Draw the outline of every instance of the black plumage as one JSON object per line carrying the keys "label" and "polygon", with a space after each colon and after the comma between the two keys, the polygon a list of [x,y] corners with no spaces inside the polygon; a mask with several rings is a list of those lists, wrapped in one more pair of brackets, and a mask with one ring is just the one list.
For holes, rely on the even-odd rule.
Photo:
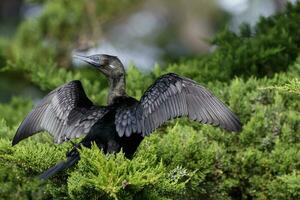
{"label": "black plumage", "polygon": [[142,97],[140,101],[128,96],[125,91],[125,71],[123,65],[117,57],[103,54],[88,56],[75,56],[78,58],[90,64],[100,70],[109,79],[110,89],[107,106],[96,106],[89,100],[85,93],[80,81],[72,81],[52,91],[30,112],[21,124],[17,131],[12,143],[13,145],[30,136],[41,131],[48,131],[54,138],[54,142],[61,143],[70,139],[85,136],[79,144],[75,145],[73,149],[67,154],[67,160],[60,163],[44,172],[40,177],[45,179],[75,164],[81,158],[77,149],[82,145],[89,148],[94,141],[106,153],[118,152],[122,148],[126,157],[131,158],[144,137],[148,135],[165,122],[176,117],[186,116],[191,119],[206,124],[211,124],[222,128],[228,131],[233,131],[237,132],[241,130],[242,126],[238,118],[219,100],[210,92],[202,86],[190,79],[179,76],[173,73],[166,74],[157,79],[153,85],[149,87]]}

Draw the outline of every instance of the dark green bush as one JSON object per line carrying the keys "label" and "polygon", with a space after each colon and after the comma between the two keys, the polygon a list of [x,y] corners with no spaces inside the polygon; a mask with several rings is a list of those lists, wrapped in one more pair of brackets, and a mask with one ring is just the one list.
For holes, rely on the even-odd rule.
{"label": "dark green bush", "polygon": [[247,78],[251,76],[263,77],[264,76],[272,76],[277,72],[288,70],[288,66],[294,63],[299,54],[300,46],[299,47],[300,40],[299,36],[300,32],[299,26],[300,16],[300,3],[298,0],[294,5],[288,4],[285,12],[279,13],[273,16],[266,18],[261,18],[253,29],[246,24],[240,27],[240,33],[235,33],[225,29],[212,39],[212,42],[216,47],[215,51],[211,54],[197,58],[184,61],[179,64],[175,64],[169,67],[166,71],[179,71],[188,76],[199,81],[206,82],[213,80],[218,80],[227,81],[237,76],[241,76]]}

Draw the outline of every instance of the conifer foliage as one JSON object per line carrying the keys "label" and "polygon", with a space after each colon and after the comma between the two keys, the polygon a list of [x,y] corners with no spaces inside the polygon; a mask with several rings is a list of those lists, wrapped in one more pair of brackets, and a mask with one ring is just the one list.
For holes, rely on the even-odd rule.
{"label": "conifer foliage", "polygon": [[[287,9],[283,12],[267,18],[261,18],[253,30],[247,25],[243,25],[239,34],[224,30],[211,40],[217,47],[213,53],[169,64],[164,68],[156,66],[150,74],[145,75],[132,65],[127,71],[128,93],[139,98],[144,90],[159,76],[167,72],[174,72],[192,78],[206,86],[218,97],[224,101],[241,119],[244,125],[242,133],[237,134],[229,133],[214,127],[191,122],[184,118],[172,121],[144,140],[132,160],[125,159],[123,152],[113,155],[105,155],[94,145],[89,149],[84,148],[80,151],[81,159],[76,166],[65,171],[45,182],[38,180],[37,176],[46,169],[65,158],[65,153],[73,144],[54,145],[47,133],[33,136],[11,148],[11,141],[19,124],[35,103],[30,99],[15,97],[9,102],[0,104],[0,199],[181,199],[300,199],[300,102],[300,86],[299,82],[300,68],[300,2],[288,5]],[[77,30],[84,31],[87,27],[83,23],[90,15],[97,16],[101,23],[110,18],[113,14],[134,1],[106,1],[102,0],[88,1],[44,1],[43,11],[39,17],[22,22],[14,38],[9,42],[0,40],[0,70],[18,72],[29,81],[46,92],[70,80],[77,79],[81,80],[88,95],[94,101],[104,105],[106,100],[107,86],[105,79],[95,75],[94,71],[81,69],[73,70],[69,68],[68,54],[73,42],[79,36]],[[87,2],[103,5],[91,10]],[[93,30],[89,32],[99,33],[99,30]],[[56,15],[55,20],[49,19]]]}

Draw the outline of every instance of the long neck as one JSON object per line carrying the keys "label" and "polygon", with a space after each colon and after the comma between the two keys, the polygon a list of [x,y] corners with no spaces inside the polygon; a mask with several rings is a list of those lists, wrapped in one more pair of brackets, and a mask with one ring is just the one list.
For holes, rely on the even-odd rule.
{"label": "long neck", "polygon": [[108,103],[109,105],[114,103],[115,98],[122,96],[127,96],[125,89],[126,85],[125,80],[125,76],[120,76],[122,77],[114,78],[110,78],[109,81],[110,88],[108,98]]}

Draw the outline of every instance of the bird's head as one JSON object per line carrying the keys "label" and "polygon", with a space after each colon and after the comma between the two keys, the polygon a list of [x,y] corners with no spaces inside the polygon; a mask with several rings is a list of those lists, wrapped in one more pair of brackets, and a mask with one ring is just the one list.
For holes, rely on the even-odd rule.
{"label": "bird's head", "polygon": [[120,60],[115,56],[103,54],[97,54],[88,56],[78,55],[74,55],[74,58],[76,58],[87,63],[101,71],[104,75],[110,78],[114,78],[116,77],[123,76],[125,73],[124,67]]}

